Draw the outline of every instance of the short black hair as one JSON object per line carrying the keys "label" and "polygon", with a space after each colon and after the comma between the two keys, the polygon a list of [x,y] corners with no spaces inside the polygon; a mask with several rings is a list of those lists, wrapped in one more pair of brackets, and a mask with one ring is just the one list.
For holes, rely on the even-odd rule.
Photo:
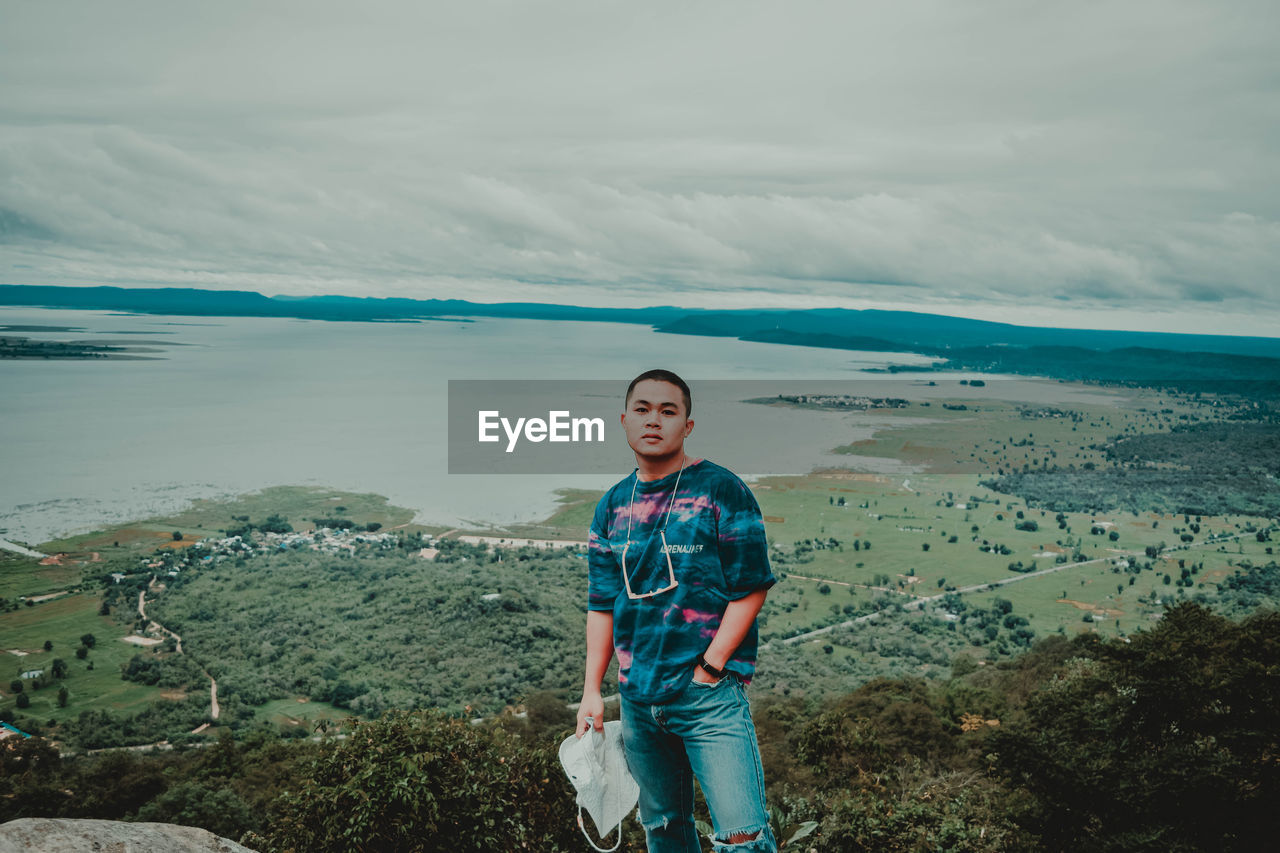
{"label": "short black hair", "polygon": [[689,387],[683,379],[673,372],[665,369],[653,369],[644,372],[631,381],[624,398],[624,405],[628,404],[633,391],[637,384],[646,380],[656,380],[673,384],[681,390],[687,418],[691,415],[691,395]]}

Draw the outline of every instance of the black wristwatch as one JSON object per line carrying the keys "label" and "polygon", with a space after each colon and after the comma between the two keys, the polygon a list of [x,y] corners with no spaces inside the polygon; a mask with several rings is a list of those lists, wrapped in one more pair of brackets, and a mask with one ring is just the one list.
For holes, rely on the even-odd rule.
{"label": "black wristwatch", "polygon": [[705,657],[705,653],[699,655],[698,664],[702,668],[709,674],[718,680],[729,674],[728,670],[715,667],[708,662]]}

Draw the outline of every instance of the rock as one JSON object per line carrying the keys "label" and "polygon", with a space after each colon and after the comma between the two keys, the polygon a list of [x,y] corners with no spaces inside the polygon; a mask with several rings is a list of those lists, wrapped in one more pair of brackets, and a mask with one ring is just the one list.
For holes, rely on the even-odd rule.
{"label": "rock", "polygon": [[86,819],[23,818],[0,825],[0,853],[255,853],[248,848],[203,829],[162,823],[136,823]]}

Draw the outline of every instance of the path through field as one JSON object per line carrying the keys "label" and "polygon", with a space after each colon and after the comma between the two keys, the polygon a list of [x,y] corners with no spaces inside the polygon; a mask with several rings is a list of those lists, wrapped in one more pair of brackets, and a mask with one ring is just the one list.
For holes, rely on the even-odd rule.
{"label": "path through field", "polygon": [[[145,598],[146,590],[141,590],[139,594],[138,603],[138,612],[141,618],[147,621],[147,630],[154,630],[172,637],[176,642],[175,648],[178,654],[183,653],[181,637],[156,621],[148,618],[145,611]],[[210,695],[211,705],[210,718],[216,721],[221,713],[217,698],[217,682],[207,671],[202,668],[202,673],[211,681]],[[155,579],[153,578],[147,589],[154,589]]]}

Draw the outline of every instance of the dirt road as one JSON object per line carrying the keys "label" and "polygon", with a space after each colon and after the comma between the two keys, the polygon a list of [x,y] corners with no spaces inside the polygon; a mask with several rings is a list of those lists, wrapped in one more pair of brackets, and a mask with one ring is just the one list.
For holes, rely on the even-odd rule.
{"label": "dirt road", "polygon": [[[138,603],[138,613],[147,623],[147,630],[154,630],[172,637],[175,641],[176,653],[183,654],[182,641],[180,636],[159,623],[148,618],[145,611],[145,598],[146,590],[141,590],[139,594]],[[217,681],[202,667],[201,672],[211,681],[210,694],[211,705],[210,714],[211,719],[216,720],[220,717],[220,708],[217,698]],[[153,588],[155,584],[154,578],[148,588]]]}

